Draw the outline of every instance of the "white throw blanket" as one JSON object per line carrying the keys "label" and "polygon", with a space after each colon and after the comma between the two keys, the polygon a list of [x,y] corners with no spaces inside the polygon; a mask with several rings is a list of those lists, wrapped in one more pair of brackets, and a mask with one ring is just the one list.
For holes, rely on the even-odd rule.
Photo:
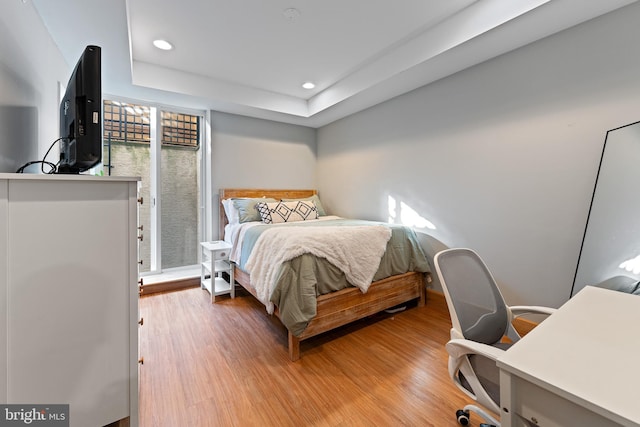
{"label": "white throw blanket", "polygon": [[258,299],[266,306],[268,313],[272,314],[275,309],[270,297],[275,288],[277,275],[282,263],[306,253],[325,258],[332,264],[343,272],[350,283],[366,293],[378,267],[392,233],[390,228],[380,225],[373,226],[352,226],[342,227],[336,226],[314,227],[309,226],[293,227],[274,227],[263,232],[257,240],[245,266],[251,277],[251,282],[257,292]]}

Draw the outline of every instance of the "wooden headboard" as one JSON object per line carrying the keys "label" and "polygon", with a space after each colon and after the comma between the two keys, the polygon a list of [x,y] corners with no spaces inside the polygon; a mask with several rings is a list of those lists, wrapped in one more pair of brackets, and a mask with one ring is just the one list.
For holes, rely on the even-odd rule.
{"label": "wooden headboard", "polygon": [[223,200],[231,198],[260,198],[264,197],[279,200],[286,198],[294,199],[295,198],[305,198],[317,194],[317,190],[302,189],[304,190],[280,189],[220,189],[219,198],[219,239],[223,239],[225,227],[228,223],[228,220],[222,204]]}

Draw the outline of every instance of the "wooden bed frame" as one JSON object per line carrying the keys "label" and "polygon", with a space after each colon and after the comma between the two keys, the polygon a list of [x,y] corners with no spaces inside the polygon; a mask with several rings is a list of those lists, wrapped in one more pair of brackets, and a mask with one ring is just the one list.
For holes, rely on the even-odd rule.
{"label": "wooden bed frame", "polygon": [[[288,335],[288,348],[290,360],[294,361],[300,359],[300,342],[306,339],[339,327],[374,314],[391,307],[411,300],[418,299],[418,306],[424,306],[426,299],[426,282],[428,278],[428,274],[416,272],[409,272],[373,282],[365,294],[355,287],[345,289],[328,294],[322,295],[317,298],[317,315],[310,322],[301,335],[296,337],[289,330]],[[278,200],[285,198],[304,198],[317,194],[316,190],[273,190],[251,189],[220,189],[220,219],[219,224],[220,238],[224,237],[224,229],[228,222],[221,200],[239,197],[269,197]],[[255,297],[256,293],[255,289],[251,284],[250,275],[236,266],[234,272],[235,280]],[[275,314],[280,315],[276,307]]]}

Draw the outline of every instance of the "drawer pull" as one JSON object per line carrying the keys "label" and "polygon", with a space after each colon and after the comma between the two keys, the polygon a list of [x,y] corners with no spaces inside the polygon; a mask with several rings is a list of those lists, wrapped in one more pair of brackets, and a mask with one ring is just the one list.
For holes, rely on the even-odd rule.
{"label": "drawer pull", "polygon": [[142,205],[143,203],[143,197],[140,197],[137,199],[138,203]]}
{"label": "drawer pull", "polygon": [[144,357],[140,357],[138,361],[139,364],[143,365],[144,363]]}
{"label": "drawer pull", "polygon": [[138,322],[139,325],[142,326],[144,325],[144,320],[145,319],[141,318],[140,319]]}

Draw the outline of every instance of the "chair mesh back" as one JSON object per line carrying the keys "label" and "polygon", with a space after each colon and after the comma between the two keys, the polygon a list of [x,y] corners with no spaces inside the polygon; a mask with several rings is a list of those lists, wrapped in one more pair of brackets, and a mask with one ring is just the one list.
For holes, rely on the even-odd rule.
{"label": "chair mesh back", "polygon": [[[505,333],[508,323],[507,311],[502,297],[489,271],[484,263],[476,253],[468,249],[449,249],[438,254],[436,258],[436,264],[439,276],[446,295],[454,309],[461,328],[460,332],[466,339],[491,345],[499,341]],[[457,329],[454,321],[453,327]]]}

